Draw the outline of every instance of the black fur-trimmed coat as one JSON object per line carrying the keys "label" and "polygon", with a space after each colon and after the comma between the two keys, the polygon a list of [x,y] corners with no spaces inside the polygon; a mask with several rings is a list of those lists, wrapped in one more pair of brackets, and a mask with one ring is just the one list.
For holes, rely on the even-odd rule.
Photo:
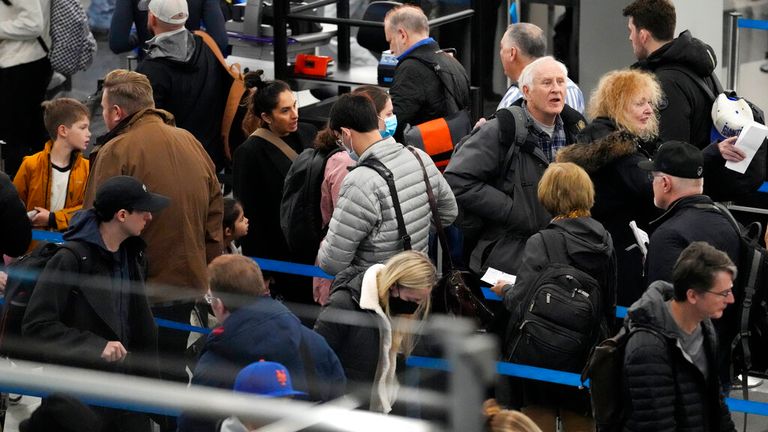
{"label": "black fur-trimmed coat", "polygon": [[654,206],[652,186],[647,172],[637,166],[638,162],[648,159],[648,155],[642,150],[636,137],[625,132],[614,132],[594,142],[586,144],[574,144],[561,149],[557,155],[557,162],[573,162],[585,169],[594,183],[595,191],[595,203],[592,209],[592,217],[600,222],[611,234],[617,254],[618,274],[618,305],[627,306],[639,299],[645,289],[642,274],[643,268],[642,255],[636,247],[626,252],[627,247],[635,243],[635,239],[629,227],[629,222],[634,220],[641,229],[648,231],[650,221],[659,215],[660,211]]}

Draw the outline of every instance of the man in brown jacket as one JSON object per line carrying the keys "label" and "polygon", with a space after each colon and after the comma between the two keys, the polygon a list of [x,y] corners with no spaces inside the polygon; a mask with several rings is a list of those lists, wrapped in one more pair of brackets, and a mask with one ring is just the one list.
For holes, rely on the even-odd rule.
{"label": "man in brown jacket", "polygon": [[[188,131],[176,127],[171,113],[154,108],[153,93],[149,80],[142,74],[124,70],[115,70],[106,75],[102,101],[103,117],[109,133],[97,140],[97,146],[91,154],[91,172],[85,194],[84,208],[92,207],[95,192],[104,181],[116,175],[130,175],[141,181],[152,191],[169,197],[172,203],[163,213],[159,214],[142,235],[147,244],[148,271],[147,290],[155,317],[187,323],[196,300],[203,297],[207,289],[207,264],[222,252],[222,221],[223,209],[221,189],[211,160],[198,140]],[[184,362],[179,358],[186,348],[188,333],[176,330],[161,328],[158,335],[158,344],[165,361],[164,374],[167,378],[187,382]]]}

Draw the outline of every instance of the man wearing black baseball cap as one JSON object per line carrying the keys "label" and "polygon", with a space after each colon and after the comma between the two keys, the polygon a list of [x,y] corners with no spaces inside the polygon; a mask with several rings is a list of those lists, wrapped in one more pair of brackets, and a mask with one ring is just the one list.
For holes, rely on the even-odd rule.
{"label": "man wearing black baseball cap", "polygon": [[659,280],[671,281],[672,268],[681,251],[693,241],[705,241],[728,254],[734,262],[738,262],[738,237],[727,218],[716,209],[710,197],[703,195],[704,171],[704,162],[700,151],[693,145],[680,141],[667,141],[660,146],[653,160],[639,162],[638,167],[648,171],[651,176],[655,206],[667,212],[650,224],[653,230],[650,240],[646,262],[647,270],[646,275],[649,283]]}
{"label": "man wearing black baseball cap", "polygon": [[[144,284],[146,264],[144,256],[145,243],[139,236],[154,214],[169,205],[169,198],[148,191],[145,185],[130,176],[117,176],[106,180],[96,191],[93,209],[79,211],[72,219],[69,228],[64,234],[65,243],[49,261],[39,278],[28,305],[22,328],[24,336],[40,343],[41,357],[48,362],[129,374],[157,376],[157,329],[146,297]],[[142,413],[92,407],[101,416],[105,431],[151,431],[149,419]]]}
{"label": "man wearing black baseball cap", "polygon": [[[666,212],[650,224],[653,232],[650,238],[646,260],[646,272],[648,284],[660,280],[672,282],[672,269],[681,252],[693,242],[704,241],[717,249],[726,253],[733,262],[739,262],[739,236],[725,215],[716,208],[711,198],[703,194],[704,172],[704,162],[700,151],[691,144],[679,141],[668,141],[661,145],[652,161],[643,161],[638,163],[639,167],[648,171],[651,177],[654,195],[654,204]],[[730,308],[715,324],[720,340],[730,341],[735,327],[733,320],[735,308]],[[721,355],[720,369],[723,373],[721,379],[724,385],[730,386],[725,356]]]}

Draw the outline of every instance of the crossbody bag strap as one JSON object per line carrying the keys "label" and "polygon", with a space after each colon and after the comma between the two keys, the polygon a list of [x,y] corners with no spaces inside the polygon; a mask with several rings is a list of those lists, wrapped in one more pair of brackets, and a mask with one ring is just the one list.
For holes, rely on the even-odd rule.
{"label": "crossbody bag strap", "polygon": [[422,172],[432,216],[434,222],[441,247],[448,265],[447,271],[451,271],[454,267],[445,232],[440,217],[430,180],[423,162],[417,151],[411,146],[405,147],[413,154],[419,163]]}
{"label": "crossbody bag strap", "polygon": [[264,128],[258,128],[252,135],[266,140],[273,144],[276,147],[287,157],[293,162],[298,156],[297,152],[290,147],[287,143],[268,129]]}
{"label": "crossbody bag strap", "polygon": [[[45,42],[42,36],[38,36],[36,39],[46,54],[50,53],[49,52],[49,48]],[[11,7],[12,3],[8,0],[1,0],[6,6]]]}
{"label": "crossbody bag strap", "polygon": [[398,234],[403,244],[403,250],[411,250],[411,238],[407,232],[400,204],[399,199],[392,172],[380,161],[374,158],[369,158],[358,164],[358,167],[363,166],[374,170],[384,179],[388,187],[393,204],[397,223]]}

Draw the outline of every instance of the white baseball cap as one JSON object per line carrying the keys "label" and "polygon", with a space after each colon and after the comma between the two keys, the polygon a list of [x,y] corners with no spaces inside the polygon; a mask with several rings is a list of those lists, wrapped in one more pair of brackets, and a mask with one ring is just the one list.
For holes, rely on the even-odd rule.
{"label": "white baseball cap", "polygon": [[724,137],[737,136],[744,127],[754,121],[753,113],[748,103],[742,98],[729,98],[726,94],[720,93],[713,105],[711,114],[715,129]]}
{"label": "white baseball cap", "polygon": [[189,16],[187,0],[140,0],[137,6],[139,10],[148,10],[161,21],[170,24],[184,24],[187,20]]}

